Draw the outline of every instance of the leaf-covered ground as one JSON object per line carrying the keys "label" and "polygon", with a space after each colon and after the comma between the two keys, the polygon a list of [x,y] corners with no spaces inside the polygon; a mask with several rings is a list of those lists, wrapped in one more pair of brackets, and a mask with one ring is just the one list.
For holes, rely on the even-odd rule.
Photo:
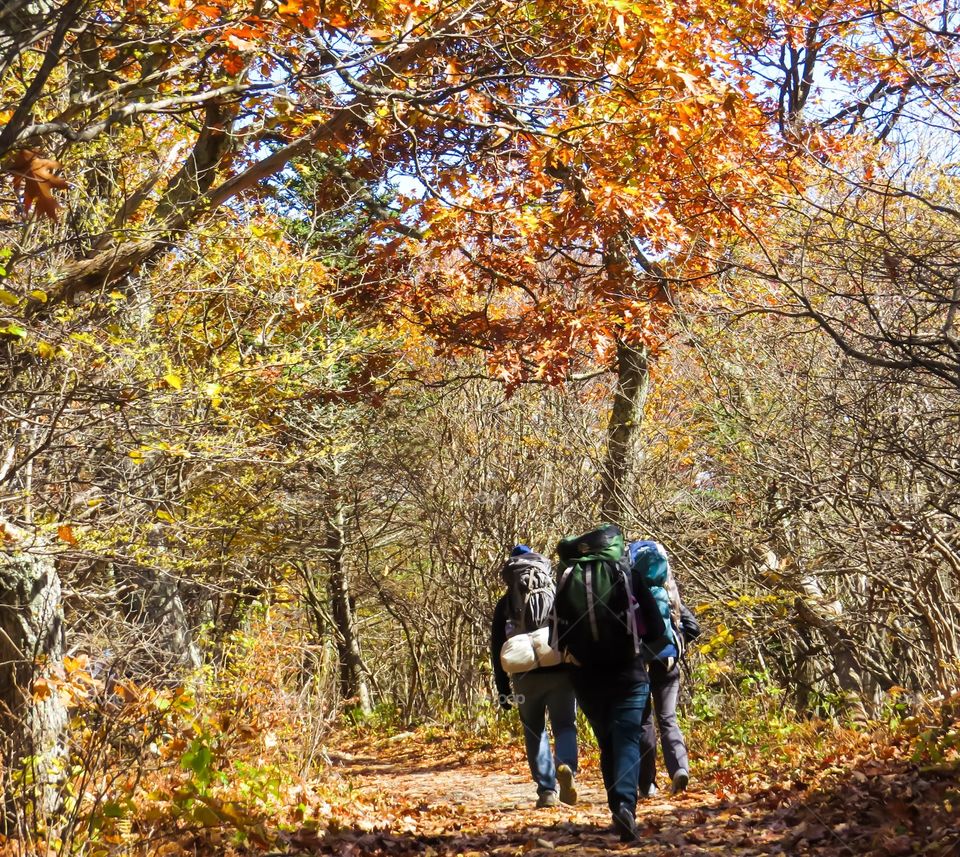
{"label": "leaf-covered ground", "polygon": [[[588,737],[583,742],[579,805],[539,810],[513,719],[488,726],[485,735],[458,734],[435,727],[397,733],[369,726],[312,736],[293,727],[273,705],[239,720],[211,708],[201,717],[190,694],[134,696],[129,705],[138,718],[130,721],[149,744],[139,765],[116,762],[107,776],[87,777],[70,826],[50,827],[47,839],[0,838],[2,857],[80,853],[90,857],[179,855],[246,857],[294,854],[352,857],[551,854],[706,855],[924,855],[960,857],[960,694],[941,707],[869,733],[777,716],[749,717],[746,708],[707,720],[694,720],[689,739],[693,779],[688,793],[643,801],[637,817],[643,840],[636,846],[622,846],[610,828],[594,749]],[[139,718],[147,708],[156,710],[157,724]]]}
{"label": "leaf-covered ground", "polygon": [[595,760],[588,755],[580,779],[581,801],[577,806],[538,810],[532,805],[535,795],[519,747],[503,747],[451,737],[406,733],[385,740],[353,739],[330,751],[330,775],[349,782],[358,812],[355,823],[322,831],[302,830],[288,839],[288,847],[317,853],[345,855],[551,854],[557,852],[583,854],[621,853],[646,855],[789,854],[960,855],[960,768],[955,758],[923,763],[915,736],[904,733],[884,741],[849,733],[838,734],[826,753],[799,746],[787,748],[793,766],[772,767],[760,757],[725,768],[716,757],[705,762],[712,772],[692,783],[688,794],[645,801],[638,812],[643,841],[636,847],[621,845],[610,829]]}

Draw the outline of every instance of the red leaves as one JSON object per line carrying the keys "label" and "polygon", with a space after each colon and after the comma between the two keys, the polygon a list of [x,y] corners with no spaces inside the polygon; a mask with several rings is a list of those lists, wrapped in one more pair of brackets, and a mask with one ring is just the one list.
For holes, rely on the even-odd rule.
{"label": "red leaves", "polygon": [[62,165],[55,160],[42,157],[35,151],[28,149],[23,149],[16,154],[8,170],[12,173],[14,186],[18,192],[22,189],[24,213],[28,215],[35,204],[37,212],[53,221],[57,221],[57,203],[53,193],[53,189],[62,189],[68,187],[68,182],[56,173]]}

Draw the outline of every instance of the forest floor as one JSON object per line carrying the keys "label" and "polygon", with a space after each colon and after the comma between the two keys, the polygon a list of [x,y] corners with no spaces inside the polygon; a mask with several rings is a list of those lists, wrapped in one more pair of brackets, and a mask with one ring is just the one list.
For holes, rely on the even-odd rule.
{"label": "forest floor", "polygon": [[[342,857],[448,857],[463,855],[661,855],[851,855],[960,857],[960,693],[935,709],[855,730],[803,719],[745,696],[736,707],[693,716],[688,723],[692,781],[687,793],[642,801],[638,809],[639,844],[622,846],[611,828],[590,730],[582,729],[579,804],[538,810],[514,714],[477,726],[482,732],[457,731],[435,724],[400,733],[385,723],[309,731],[284,718],[263,696],[263,716],[235,717],[236,701],[226,695],[224,712],[208,704],[202,717],[188,693],[160,698],[146,693],[131,703],[134,730],[157,738],[143,753],[133,744],[136,762],[122,761],[93,777],[80,765],[71,793],[84,796],[73,812],[49,822],[57,837],[0,837],[0,856],[84,854],[88,857],[223,857],[279,857],[283,855],[336,855]],[[153,708],[160,720],[146,729],[141,713]]]}
{"label": "forest floor", "polygon": [[403,733],[385,739],[342,737],[329,752],[329,776],[350,785],[353,821],[342,816],[325,830],[302,830],[286,839],[289,849],[335,855],[527,855],[537,857],[558,853],[647,855],[846,855],[850,854],[960,856],[960,767],[956,759],[919,762],[915,735],[877,737],[850,732],[830,737],[830,741],[786,746],[777,765],[762,753],[742,755],[727,767],[718,756],[703,761],[708,773],[692,782],[686,794],[644,800],[637,811],[642,840],[637,846],[621,845],[611,829],[594,753],[587,752],[578,781],[580,800],[575,807],[534,808],[535,792],[520,748],[441,734]]}

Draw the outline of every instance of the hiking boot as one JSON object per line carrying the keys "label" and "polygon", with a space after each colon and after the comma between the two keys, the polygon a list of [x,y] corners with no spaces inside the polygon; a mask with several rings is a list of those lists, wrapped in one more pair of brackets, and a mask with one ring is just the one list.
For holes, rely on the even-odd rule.
{"label": "hiking boot", "polygon": [[676,771],[672,778],[672,793],[677,794],[686,790],[689,780],[689,775],[686,769],[681,768]]}
{"label": "hiking boot", "polygon": [[569,805],[576,805],[578,796],[574,779],[574,774],[571,768],[565,764],[560,764],[557,768],[556,775],[559,788],[559,800],[563,803]]}
{"label": "hiking boot", "polygon": [[557,792],[553,790],[548,790],[540,793],[536,804],[536,808],[547,808],[557,806],[559,803]]}
{"label": "hiking boot", "polygon": [[652,783],[647,786],[639,786],[639,795],[643,798],[654,798],[658,793],[658,787]]}
{"label": "hiking boot", "polygon": [[638,833],[634,813],[628,805],[624,803],[619,805],[612,815],[614,827],[618,834],[621,842],[634,842],[638,840]]}

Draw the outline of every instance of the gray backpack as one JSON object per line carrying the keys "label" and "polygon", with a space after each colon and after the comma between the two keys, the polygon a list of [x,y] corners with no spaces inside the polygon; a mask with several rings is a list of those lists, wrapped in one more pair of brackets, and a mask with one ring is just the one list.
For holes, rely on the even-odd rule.
{"label": "gray backpack", "polygon": [[555,597],[555,587],[550,559],[531,551],[509,558],[502,568],[501,575],[508,588],[507,633],[508,638],[517,634],[528,633],[548,625]]}

